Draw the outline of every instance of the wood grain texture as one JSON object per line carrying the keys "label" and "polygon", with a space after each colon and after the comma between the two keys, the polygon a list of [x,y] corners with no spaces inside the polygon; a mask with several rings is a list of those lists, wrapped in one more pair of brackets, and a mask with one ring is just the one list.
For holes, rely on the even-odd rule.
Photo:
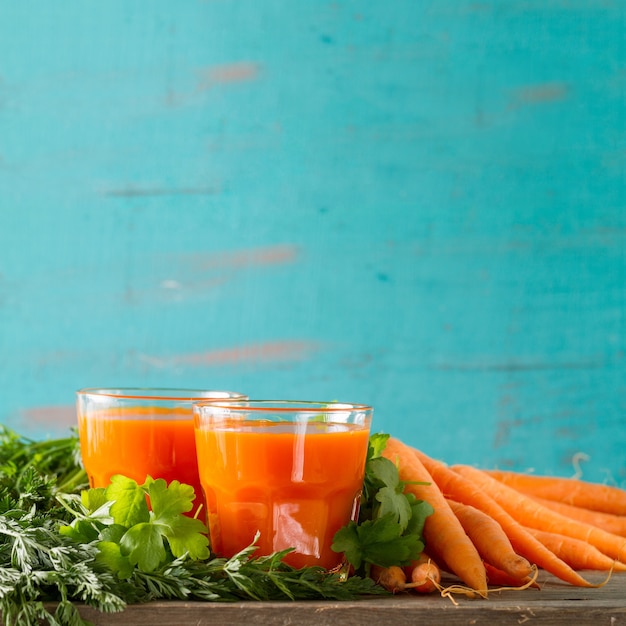
{"label": "wood grain texture", "polygon": [[[614,576],[604,588],[582,590],[557,583],[552,579],[544,584],[542,590],[508,591],[494,594],[486,600],[455,599],[456,605],[449,599],[438,596],[414,596],[406,595],[346,602],[311,601],[307,602],[273,602],[203,603],[167,602],[130,606],[123,613],[107,615],[85,608],[80,613],[97,626],[139,626],[157,623],[167,626],[244,625],[259,623],[284,626],[295,624],[322,626],[341,624],[348,626],[388,623],[408,626],[418,623],[427,626],[481,624],[511,626],[527,623],[544,626],[597,625],[613,626],[626,623],[626,601],[623,590],[626,580],[622,574]],[[599,581],[605,578],[594,573],[594,578]]]}
{"label": "wood grain texture", "polygon": [[0,9],[0,421],[38,437],[65,434],[77,388],[85,386],[181,386],[238,389],[252,396],[364,402],[375,405],[375,429],[389,432],[445,461],[572,475],[575,455],[585,452],[584,477],[626,485],[626,242],[625,5],[594,0],[463,1],[307,0],[223,0],[219,2],[108,2],[95,7],[69,0],[60,7],[33,10],[29,2],[7,3]]}

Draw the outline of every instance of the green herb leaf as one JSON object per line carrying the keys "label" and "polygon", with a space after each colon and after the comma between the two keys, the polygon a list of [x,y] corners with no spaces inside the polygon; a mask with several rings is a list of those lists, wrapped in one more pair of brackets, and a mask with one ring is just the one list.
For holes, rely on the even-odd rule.
{"label": "green herb leaf", "polygon": [[112,524],[101,529],[100,535],[101,541],[114,542],[120,544],[124,535],[126,534],[127,528],[121,525],[117,524]]}
{"label": "green herb leaf", "polygon": [[[365,557],[363,546],[359,533],[359,526],[352,520],[349,524],[341,528],[334,536],[331,548],[338,553],[343,553],[350,564],[357,570],[360,569]],[[373,522],[365,522],[364,524],[370,524]]]}
{"label": "green herb leaf", "polygon": [[160,518],[171,518],[190,511],[193,505],[193,500],[195,496],[193,486],[182,484],[176,480],[172,481],[169,485],[162,479],[154,480],[149,477],[143,487],[147,487],[150,500],[151,507],[155,515]]}
{"label": "green herb leaf", "polygon": [[205,525],[199,520],[187,517],[181,517],[174,523],[168,520],[160,518],[155,519],[154,523],[158,526],[159,530],[167,539],[171,550],[174,556],[181,557],[188,552],[190,558],[200,560],[208,558],[210,553],[206,533],[207,531]]}
{"label": "green herb leaf", "polygon": [[332,549],[340,552],[344,552],[347,559],[357,570],[364,563],[373,564],[388,567],[392,565],[406,565],[422,551],[424,547],[419,535],[410,534],[404,535],[393,514],[389,513],[375,520],[369,520],[359,525],[353,522],[343,528],[335,535]]}
{"label": "green herb leaf", "polygon": [[[146,490],[135,481],[120,475],[116,475],[111,478],[111,483],[106,489],[106,498],[113,502],[111,509],[111,514],[116,523],[130,528],[136,524],[148,522],[150,515],[146,497]],[[148,477],[147,483],[151,482],[152,478]]]}
{"label": "green herb leaf", "polygon": [[400,486],[400,481],[397,467],[388,459],[384,457],[375,457],[368,463],[367,470],[367,477],[371,484],[378,487],[387,486],[394,488]]}
{"label": "green herb leaf", "polygon": [[98,553],[95,561],[105,566],[117,575],[121,579],[129,578],[134,570],[134,564],[132,564],[128,556],[123,555],[121,551],[121,547],[118,542],[110,541],[100,541],[98,544]]}
{"label": "green herb leaf", "polygon": [[381,456],[391,435],[382,433],[375,433],[370,436],[369,441],[369,445],[371,458],[376,458]]}
{"label": "green herb leaf", "polygon": [[59,528],[60,535],[67,537],[76,542],[89,543],[98,539],[99,535],[99,531],[92,522],[80,519],[76,519],[71,525],[61,525]]}
{"label": "green herb leaf", "polygon": [[415,535],[422,536],[424,525],[428,517],[433,514],[434,510],[432,506],[428,502],[421,500],[417,500],[413,494],[409,494],[409,499],[411,510],[411,514],[408,525],[405,530],[406,533]]}
{"label": "green herb leaf", "polygon": [[165,562],[167,554],[163,541],[163,537],[158,528],[152,523],[147,522],[133,525],[122,537],[120,543],[122,554],[127,554],[131,564],[138,565],[139,569],[145,572],[150,572],[156,570],[161,563]]}
{"label": "green herb leaf", "polygon": [[84,507],[91,513],[92,513],[109,503],[110,507],[110,502],[107,498],[107,494],[105,488],[90,488],[92,489],[85,490],[81,492],[81,501]]}
{"label": "green herb leaf", "polygon": [[377,491],[375,498],[380,504],[378,516],[383,517],[389,514],[398,525],[401,531],[404,531],[407,527],[412,515],[412,508],[407,498],[402,492],[402,485],[395,488],[389,487],[383,487]]}

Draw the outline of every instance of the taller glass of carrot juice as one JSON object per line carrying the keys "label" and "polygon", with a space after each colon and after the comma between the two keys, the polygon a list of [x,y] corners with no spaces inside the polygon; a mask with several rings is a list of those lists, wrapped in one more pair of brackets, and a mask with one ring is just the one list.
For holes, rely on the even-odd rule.
{"label": "taller glass of carrot juice", "polygon": [[342,556],[330,549],[335,533],[358,515],[373,408],[357,404],[284,401],[218,401],[194,403],[195,434],[200,480],[206,499],[211,548],[218,556],[229,557],[250,545],[258,534],[256,556],[292,548],[284,560],[295,567],[315,565],[331,570],[341,566]]}
{"label": "taller glass of carrot juice", "polygon": [[174,480],[193,486],[196,496],[191,516],[204,501],[198,474],[192,407],[194,401],[212,401],[231,399],[245,399],[246,395],[236,392],[189,389],[119,388],[85,388],[77,391],[77,410],[79,437],[82,459],[92,487],[107,487],[113,475],[120,474],[133,479],[142,484],[148,476],[165,479],[169,483]]}

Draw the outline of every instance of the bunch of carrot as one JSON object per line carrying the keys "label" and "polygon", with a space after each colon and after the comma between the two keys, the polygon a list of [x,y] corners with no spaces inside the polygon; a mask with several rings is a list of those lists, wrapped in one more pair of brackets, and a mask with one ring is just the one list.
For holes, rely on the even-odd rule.
{"label": "bunch of carrot", "polygon": [[[539,567],[571,585],[590,587],[595,586],[581,575],[581,570],[626,571],[626,491],[618,488],[574,479],[535,476],[521,473],[478,469],[465,465],[447,465],[428,456],[419,450],[391,437],[383,454],[397,465],[401,480],[406,483],[405,489],[433,506],[434,512],[426,521],[423,533],[430,564],[435,567],[456,575],[469,595],[487,596],[490,586],[525,587],[535,584],[533,575]],[[412,588],[411,583],[396,579],[396,591]],[[437,583],[424,590],[442,589]],[[431,570],[430,577],[436,580],[437,574]],[[379,578],[389,573],[378,572]]]}

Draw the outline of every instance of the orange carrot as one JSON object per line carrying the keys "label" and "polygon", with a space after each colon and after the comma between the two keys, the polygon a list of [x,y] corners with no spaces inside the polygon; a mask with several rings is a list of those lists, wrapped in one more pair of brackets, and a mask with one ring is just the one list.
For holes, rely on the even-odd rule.
{"label": "orange carrot", "polygon": [[383,587],[388,591],[394,594],[405,591],[407,579],[404,571],[401,567],[394,565],[387,567],[373,565],[370,569],[370,576],[375,582]]}
{"label": "orange carrot", "polygon": [[427,557],[414,564],[411,570],[410,577],[411,583],[406,587],[418,593],[431,593],[440,589],[441,575],[440,568],[429,558]]}
{"label": "orange carrot", "polygon": [[530,576],[526,576],[520,579],[509,574],[495,567],[486,561],[485,566],[489,585],[500,587],[510,587],[514,588],[519,587],[530,587],[539,588],[539,586]]}
{"label": "orange carrot", "polygon": [[590,524],[611,533],[626,537],[626,516],[618,515],[596,511],[576,506],[553,500],[538,497],[530,496],[544,506],[573,519]]}
{"label": "orange carrot", "polygon": [[466,465],[454,465],[452,469],[475,483],[477,487],[489,493],[501,506],[505,510],[523,526],[570,536],[588,542],[610,557],[616,560],[626,561],[626,538],[612,534],[593,526],[569,518],[543,506],[524,494],[496,479],[485,471]]}
{"label": "orange carrot", "polygon": [[416,567],[417,565],[431,561],[435,562],[434,561],[431,556],[424,551],[422,551],[419,556],[408,565],[404,566],[405,573],[407,574],[407,578],[409,578],[411,574],[412,569]]}
{"label": "orange carrot", "polygon": [[612,570],[619,571],[626,571],[626,564],[615,561],[585,541],[560,534],[530,528],[527,530],[549,549],[566,562],[574,569],[579,570],[586,569],[608,571]]}
{"label": "orange carrot", "polygon": [[485,569],[478,551],[467,535],[432,477],[420,461],[413,453],[411,448],[395,438],[389,437],[383,455],[397,464],[401,481],[406,482],[405,491],[414,494],[417,499],[427,501],[435,510],[425,521],[423,535],[429,553],[440,554],[443,560],[462,581],[467,586],[482,595],[486,593],[487,585]]}
{"label": "orange carrot", "polygon": [[525,576],[521,579],[506,573],[489,563],[485,562],[485,568],[487,571],[487,578],[490,586],[499,587],[523,587],[527,588],[532,587],[535,589],[542,589],[536,581],[537,569],[534,576]]}
{"label": "orange carrot", "polygon": [[498,522],[482,511],[470,505],[464,504],[448,499],[449,504],[466,532],[476,547],[483,560],[489,563],[517,579],[522,579],[531,574],[532,568],[528,560],[515,552],[508,537]]}
{"label": "orange carrot", "polygon": [[574,478],[565,478],[553,476],[541,476],[502,470],[487,470],[490,476],[524,493],[597,511],[619,515],[626,515],[626,490],[613,486],[589,482]]}
{"label": "orange carrot", "polygon": [[420,459],[445,496],[460,502],[471,505],[483,511],[495,519],[501,526],[509,538],[516,552],[538,566],[564,581],[576,586],[589,587],[595,586],[586,580],[529,533],[486,492],[481,489],[472,481],[451,469],[441,462],[429,457],[419,450],[414,448],[414,455]]}

